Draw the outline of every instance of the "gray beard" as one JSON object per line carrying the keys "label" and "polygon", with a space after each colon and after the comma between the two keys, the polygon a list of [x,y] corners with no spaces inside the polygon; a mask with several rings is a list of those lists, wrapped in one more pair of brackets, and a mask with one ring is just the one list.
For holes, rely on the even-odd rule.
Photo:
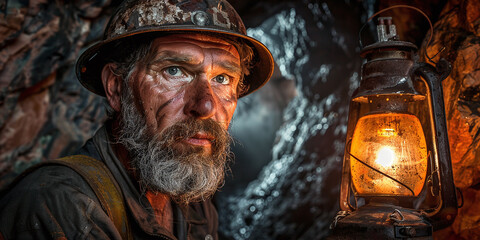
{"label": "gray beard", "polygon": [[187,148],[180,152],[172,147],[172,143],[178,143],[178,130],[172,129],[172,127],[183,129],[191,128],[189,124],[182,122],[164,130],[160,133],[151,133],[146,123],[145,116],[139,113],[133,101],[132,95],[129,89],[127,94],[122,94],[121,131],[117,140],[128,150],[132,165],[136,172],[142,191],[148,190],[157,191],[169,195],[176,203],[183,204],[204,200],[212,196],[223,182],[228,158],[231,154],[229,146],[231,139],[227,131],[218,125],[215,129],[222,132],[215,138],[224,140],[212,143],[212,154],[204,154],[200,148]]}

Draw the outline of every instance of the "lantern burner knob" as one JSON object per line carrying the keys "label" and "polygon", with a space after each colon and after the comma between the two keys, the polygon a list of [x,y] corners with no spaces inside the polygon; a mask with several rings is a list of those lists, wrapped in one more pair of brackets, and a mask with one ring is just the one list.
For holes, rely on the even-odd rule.
{"label": "lantern burner knob", "polygon": [[392,17],[381,17],[378,19],[379,23],[377,26],[377,30],[378,42],[382,42],[394,40],[398,40],[398,37],[396,31],[396,27],[392,22]]}

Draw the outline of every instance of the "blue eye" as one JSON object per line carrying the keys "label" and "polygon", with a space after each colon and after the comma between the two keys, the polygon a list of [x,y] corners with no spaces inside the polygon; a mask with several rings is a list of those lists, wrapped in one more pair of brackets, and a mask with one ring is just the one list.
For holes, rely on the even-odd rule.
{"label": "blue eye", "polygon": [[224,75],[219,75],[215,77],[214,76],[214,80],[219,83],[224,84],[228,84],[230,81],[229,77]]}
{"label": "blue eye", "polygon": [[193,76],[183,68],[178,66],[171,66],[163,68],[162,73],[164,79],[168,81],[181,82],[189,82],[193,80]]}
{"label": "blue eye", "polygon": [[169,67],[165,70],[169,75],[174,76],[180,76],[182,75],[182,71],[179,67],[173,66],[171,67]]}

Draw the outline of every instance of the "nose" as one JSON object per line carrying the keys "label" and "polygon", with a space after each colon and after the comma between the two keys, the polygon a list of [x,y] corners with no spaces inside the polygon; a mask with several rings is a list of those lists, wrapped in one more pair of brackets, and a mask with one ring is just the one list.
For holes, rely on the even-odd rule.
{"label": "nose", "polygon": [[207,119],[213,116],[215,112],[216,108],[216,103],[213,95],[213,91],[207,79],[195,79],[190,89],[190,94],[187,95],[186,103],[184,108],[184,112],[186,115],[201,119]]}

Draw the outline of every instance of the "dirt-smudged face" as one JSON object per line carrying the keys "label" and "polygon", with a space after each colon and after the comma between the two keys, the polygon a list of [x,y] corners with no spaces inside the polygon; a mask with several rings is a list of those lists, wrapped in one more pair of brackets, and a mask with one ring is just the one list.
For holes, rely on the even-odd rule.
{"label": "dirt-smudged face", "polygon": [[[144,114],[150,134],[161,134],[163,130],[181,121],[191,118],[202,120],[211,119],[217,122],[227,130],[237,104],[237,86],[241,77],[240,57],[235,47],[219,38],[203,35],[181,34],[158,38],[153,41],[152,48],[155,52],[153,59],[146,66],[140,67],[129,83],[138,111]],[[192,136],[178,142],[175,147],[180,151],[186,147],[192,146],[204,148],[204,153],[211,153],[212,137],[208,132],[199,131]]]}
{"label": "dirt-smudged face", "polygon": [[121,146],[117,153],[127,169],[136,170],[132,173],[144,189],[165,193],[178,202],[185,203],[206,198],[212,195],[223,181],[225,168],[230,155],[229,144],[231,140],[227,130],[237,104],[237,89],[242,73],[239,54],[235,47],[224,40],[211,36],[196,34],[176,34],[157,38],[151,44],[150,52],[136,63],[128,78],[127,86],[121,76],[113,71],[118,66],[113,63],[105,65],[102,72],[102,79],[107,99],[110,105],[118,114],[112,130],[117,141]]}

